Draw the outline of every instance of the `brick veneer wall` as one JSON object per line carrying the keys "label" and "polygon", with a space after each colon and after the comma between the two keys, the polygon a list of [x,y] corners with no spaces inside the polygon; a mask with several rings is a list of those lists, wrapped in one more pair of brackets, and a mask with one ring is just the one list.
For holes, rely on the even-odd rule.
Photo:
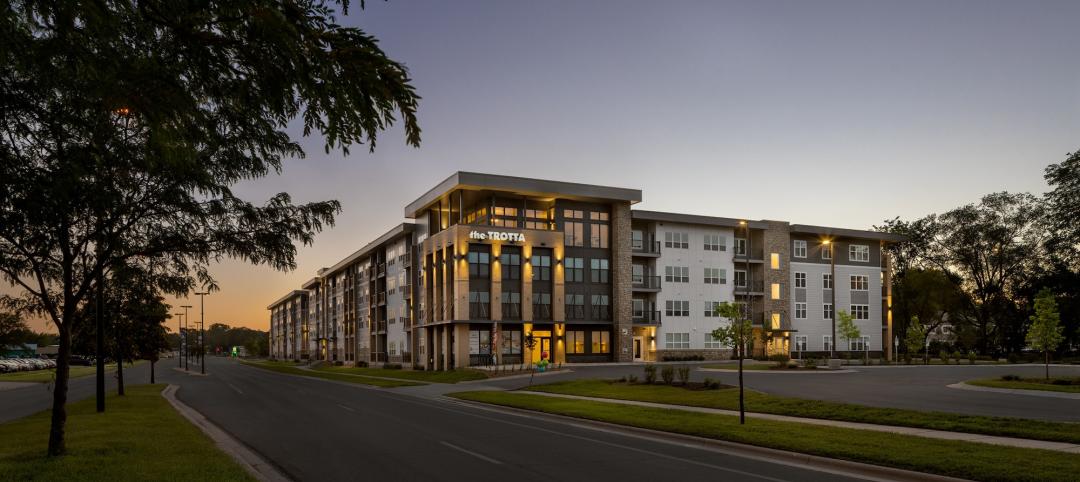
{"label": "brick veneer wall", "polygon": [[631,235],[631,211],[629,203],[617,203],[612,205],[610,240],[613,269],[612,284],[613,320],[614,360],[618,362],[629,362],[633,360],[632,345],[633,336],[632,321],[632,268]]}

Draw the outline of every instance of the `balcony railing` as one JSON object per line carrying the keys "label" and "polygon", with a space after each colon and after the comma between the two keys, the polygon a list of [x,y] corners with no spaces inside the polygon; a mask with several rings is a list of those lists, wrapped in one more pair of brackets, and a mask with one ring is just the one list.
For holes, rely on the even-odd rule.
{"label": "balcony railing", "polygon": [[375,323],[377,333],[378,332],[383,332],[387,331],[387,323],[384,319]]}
{"label": "balcony railing", "polygon": [[404,254],[399,256],[399,261],[403,267],[407,267],[411,266],[411,258],[412,260],[411,254]]}
{"label": "balcony railing", "polygon": [[378,265],[377,272],[377,276],[381,277],[385,276],[386,270],[386,264],[384,263],[379,263]]}
{"label": "balcony railing", "polygon": [[550,304],[533,304],[533,320],[552,320],[552,312]]}
{"label": "balcony railing", "polygon": [[632,280],[632,288],[635,289],[658,290],[661,288],[661,276],[634,276]]}
{"label": "balcony railing", "polygon": [[470,315],[470,319],[490,319],[490,310],[489,303],[475,302],[470,302],[469,307]]}
{"label": "balcony railing", "polygon": [[764,293],[764,280],[752,280],[747,283],[741,284],[736,284],[734,289],[735,293],[744,294],[748,292],[755,293]]}
{"label": "balcony railing", "polygon": [[521,319],[521,303],[502,303],[502,319],[507,320],[512,320]]}
{"label": "balcony railing", "polygon": [[409,285],[405,285],[400,287],[399,288],[399,289],[403,297],[407,299],[411,297],[412,293],[411,286]]}
{"label": "balcony railing", "polygon": [[565,315],[568,320],[585,320],[585,305],[565,305]]}
{"label": "balcony railing", "polygon": [[646,240],[632,242],[632,253],[636,255],[641,255],[658,256],[661,252],[661,245],[660,241]]}
{"label": "balcony railing", "polygon": [[661,322],[661,311],[643,311],[641,312],[635,312],[632,317],[632,321],[637,324],[659,325]]}
{"label": "balcony railing", "polygon": [[608,306],[601,305],[599,306],[591,306],[591,312],[592,320],[611,320],[610,307]]}
{"label": "balcony railing", "polygon": [[377,295],[377,304],[380,305],[384,305],[386,302],[386,293],[384,290],[383,292],[379,292]]}

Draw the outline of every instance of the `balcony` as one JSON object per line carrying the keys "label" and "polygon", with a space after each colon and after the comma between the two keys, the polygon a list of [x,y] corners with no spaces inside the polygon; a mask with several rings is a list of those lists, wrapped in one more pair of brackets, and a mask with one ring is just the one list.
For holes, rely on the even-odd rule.
{"label": "balcony", "polygon": [[410,267],[411,265],[411,258],[412,260],[411,254],[404,254],[399,256],[399,261],[403,267]]}
{"label": "balcony", "polygon": [[387,330],[387,321],[383,320],[379,321],[378,321],[374,324],[376,328],[376,332],[380,332],[385,333]]}
{"label": "balcony", "polygon": [[490,308],[488,303],[476,302],[469,302],[469,313],[470,319],[479,319],[483,320],[490,319]]}
{"label": "balcony", "polygon": [[552,310],[550,304],[533,304],[533,320],[543,321],[552,320]]}
{"label": "balcony", "polygon": [[380,277],[384,277],[386,273],[386,264],[384,263],[379,263],[378,265],[377,272],[377,276]]}
{"label": "balcony", "polygon": [[632,255],[642,257],[658,257],[661,253],[661,243],[658,241],[646,240],[644,241],[638,241],[632,242]]}
{"label": "balcony", "polygon": [[377,297],[377,304],[380,305],[385,305],[386,303],[386,293],[387,292],[383,291],[382,292],[378,292]]}
{"label": "balcony", "polygon": [[661,325],[661,311],[643,311],[641,312],[635,312],[632,317],[633,324],[650,325]]}
{"label": "balcony", "polygon": [[749,262],[754,263],[764,263],[763,247],[751,247],[748,252],[741,252],[735,251],[734,254],[733,259],[736,264]]}
{"label": "balcony", "polygon": [[507,320],[521,320],[521,303],[502,303],[502,319]]}
{"label": "balcony", "polygon": [[661,276],[635,276],[632,280],[632,290],[637,291],[658,292],[661,288]]}
{"label": "balcony", "polygon": [[411,298],[412,294],[411,286],[409,285],[406,285],[399,287],[399,289],[403,297],[403,298],[407,299]]}
{"label": "balcony", "polygon": [[748,294],[755,295],[762,295],[765,293],[763,280],[751,280],[748,285],[745,283],[741,285],[737,284],[734,289],[735,294],[744,295]]}

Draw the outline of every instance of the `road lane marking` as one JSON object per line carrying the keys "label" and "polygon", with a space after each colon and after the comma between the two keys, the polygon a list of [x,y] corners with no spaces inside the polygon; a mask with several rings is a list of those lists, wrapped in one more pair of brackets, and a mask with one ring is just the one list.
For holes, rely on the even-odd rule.
{"label": "road lane marking", "polygon": [[466,454],[471,455],[475,457],[493,464],[499,465],[503,464],[501,462],[492,458],[483,455],[455,445],[445,441],[440,441],[441,444],[448,447]]}
{"label": "road lane marking", "polygon": [[229,387],[230,387],[239,394],[242,395],[243,395],[243,391],[242,391],[237,387],[234,385],[230,383],[228,383]]}
{"label": "road lane marking", "polygon": [[341,404],[336,404],[340,407],[350,412],[354,412],[356,411],[352,408]]}

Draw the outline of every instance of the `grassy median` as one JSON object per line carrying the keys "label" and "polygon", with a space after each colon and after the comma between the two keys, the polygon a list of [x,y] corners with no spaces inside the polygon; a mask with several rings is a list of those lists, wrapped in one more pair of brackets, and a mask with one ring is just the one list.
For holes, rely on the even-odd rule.
{"label": "grassy median", "polygon": [[[745,392],[747,411],[810,418],[900,426],[1041,440],[1080,443],[1080,423],[1050,422],[1015,418],[978,416],[876,407],[771,395],[749,390]],[[679,386],[632,384],[603,380],[577,380],[534,386],[529,390],[592,397],[631,400],[732,410],[738,410],[738,390],[733,388],[717,390],[688,390]]]}
{"label": "grassy median", "polygon": [[739,425],[737,416],[712,415],[675,410],[550,397],[516,392],[485,392],[457,392],[449,396],[461,399],[643,428],[703,437],[840,459],[977,480],[1018,481],[1074,481],[1080,470],[1080,458],[1073,454],[1042,450],[1005,447],[978,443],[932,439],[913,436],[777,421],[750,419],[746,425]]}
{"label": "grassy median", "polygon": [[365,376],[300,368],[295,362],[271,361],[263,361],[243,360],[242,364],[280,373],[352,383],[388,388],[419,385],[421,384],[407,381],[389,380]]}
{"label": "grassy median", "polygon": [[68,404],[67,454],[57,458],[45,457],[50,423],[50,412],[46,411],[0,425],[0,480],[20,481],[27,480],[113,481],[122,480],[255,480],[230,457],[216,448],[212,441],[180,415],[160,394],[166,385],[128,385],[125,397],[110,395],[106,400],[106,413],[96,414],[94,398]]}
{"label": "grassy median", "polygon": [[1026,378],[1014,377],[1007,380],[1003,377],[999,378],[974,380],[964,382],[968,384],[996,388],[1051,391],[1080,394],[1080,377],[1053,377],[1049,379],[1036,377],[1032,378]]}
{"label": "grassy median", "polygon": [[[40,370],[28,371],[0,374],[0,382],[22,382],[49,383],[54,381],[55,377],[55,369],[44,369]],[[96,366],[83,366],[70,366],[69,378],[77,378],[94,375],[96,372]],[[106,364],[106,371],[114,371],[116,367],[116,363]]]}
{"label": "grassy median", "polygon": [[464,381],[485,379],[488,377],[483,372],[476,370],[463,369],[442,371],[429,371],[421,370],[356,367],[325,365],[321,365],[314,370],[330,373],[338,373],[376,377],[382,377],[433,383],[456,383]]}

